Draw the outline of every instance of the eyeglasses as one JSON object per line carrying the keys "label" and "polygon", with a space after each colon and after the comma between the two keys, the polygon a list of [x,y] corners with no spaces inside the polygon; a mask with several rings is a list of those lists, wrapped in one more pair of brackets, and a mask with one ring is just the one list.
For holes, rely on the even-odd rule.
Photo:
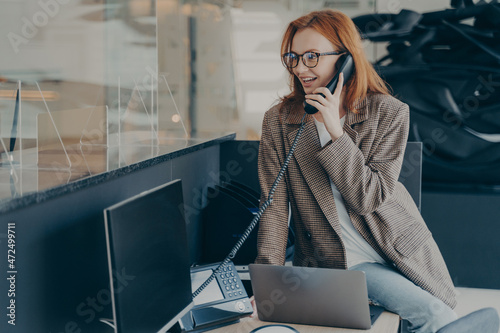
{"label": "eyeglasses", "polygon": [[305,52],[304,54],[300,55],[294,52],[289,52],[282,55],[282,61],[285,67],[289,69],[295,68],[298,64],[299,58],[302,57],[302,61],[305,66],[309,68],[313,68],[317,66],[320,56],[331,55],[339,55],[343,53],[343,52],[332,51],[328,52],[321,53],[315,52]]}

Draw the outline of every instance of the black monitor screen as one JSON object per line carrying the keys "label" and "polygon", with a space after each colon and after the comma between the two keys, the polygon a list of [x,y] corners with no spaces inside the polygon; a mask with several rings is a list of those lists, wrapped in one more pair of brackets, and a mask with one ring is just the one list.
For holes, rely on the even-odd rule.
{"label": "black monitor screen", "polygon": [[113,314],[117,332],[122,333],[156,332],[167,330],[185,313],[192,307],[190,268],[181,181],[176,180],[104,209],[105,221],[112,294]]}

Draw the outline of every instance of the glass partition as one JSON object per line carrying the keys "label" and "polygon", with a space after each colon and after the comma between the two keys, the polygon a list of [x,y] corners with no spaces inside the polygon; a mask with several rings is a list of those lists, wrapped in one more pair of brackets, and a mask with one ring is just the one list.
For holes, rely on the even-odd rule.
{"label": "glass partition", "polygon": [[251,0],[0,0],[0,60],[0,200],[48,188],[118,168],[234,132],[242,139],[259,139],[263,113],[288,90],[285,69],[281,66],[279,51],[280,39],[287,23],[306,12],[327,7],[339,9],[350,15],[372,12],[376,5],[374,1],[274,0],[265,1]]}
{"label": "glass partition", "polygon": [[[172,106],[176,97],[171,91],[165,95],[168,73],[160,75],[158,68],[157,17],[178,17],[180,8],[179,1],[155,0],[28,0],[22,1],[0,0],[0,30],[6,38],[0,39],[0,137],[0,199],[17,196],[51,187],[141,161],[178,148],[161,146],[169,145],[165,137],[176,137],[177,146],[186,146],[188,135],[179,110]],[[179,30],[174,39],[180,47],[177,59],[183,59],[184,48],[181,35],[183,30]],[[157,4],[164,14],[157,16]],[[174,64],[185,69],[182,63]],[[160,110],[159,104],[166,105]]]}

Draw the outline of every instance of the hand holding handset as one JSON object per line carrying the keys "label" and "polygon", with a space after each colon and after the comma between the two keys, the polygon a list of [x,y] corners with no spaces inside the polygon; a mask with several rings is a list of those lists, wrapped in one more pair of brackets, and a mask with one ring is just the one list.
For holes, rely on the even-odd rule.
{"label": "hand holding handset", "polygon": [[[354,68],[354,63],[351,54],[345,53],[338,59],[337,64],[340,64],[336,73],[331,81],[326,86],[332,94],[337,86],[340,73],[342,72],[344,76],[344,84],[349,79],[353,72]],[[305,102],[304,104],[305,112],[309,114],[314,114],[318,112],[317,108]],[[325,97],[322,93],[321,96]]]}

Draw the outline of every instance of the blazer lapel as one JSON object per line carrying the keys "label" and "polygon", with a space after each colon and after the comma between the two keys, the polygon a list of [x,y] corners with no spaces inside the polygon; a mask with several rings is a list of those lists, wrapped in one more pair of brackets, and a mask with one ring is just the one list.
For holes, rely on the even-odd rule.
{"label": "blazer lapel", "polygon": [[[314,121],[311,115],[307,115],[305,127],[298,142],[294,155],[302,174],[309,186],[313,194],[329,223],[338,235],[341,236],[341,229],[328,174],[319,166],[316,158],[317,154],[321,149],[321,145]],[[352,125],[365,121],[368,117],[365,99],[358,104],[356,108],[359,113],[355,113],[349,110],[343,129],[355,144],[358,144],[359,137],[357,132],[352,127]],[[303,115],[303,108],[291,109],[285,120],[287,128],[287,136],[291,147],[299,129]]]}
{"label": "blazer lapel", "polygon": [[[310,188],[315,198],[329,223],[338,235],[341,236],[341,230],[329,178],[326,172],[319,166],[316,155],[322,149],[314,121],[311,116],[307,116],[305,127],[298,141],[297,147],[294,152],[294,157],[298,164],[302,174]],[[300,121],[303,115],[300,115],[298,120],[295,115],[287,124],[288,130],[288,139],[291,146],[300,127]]]}

